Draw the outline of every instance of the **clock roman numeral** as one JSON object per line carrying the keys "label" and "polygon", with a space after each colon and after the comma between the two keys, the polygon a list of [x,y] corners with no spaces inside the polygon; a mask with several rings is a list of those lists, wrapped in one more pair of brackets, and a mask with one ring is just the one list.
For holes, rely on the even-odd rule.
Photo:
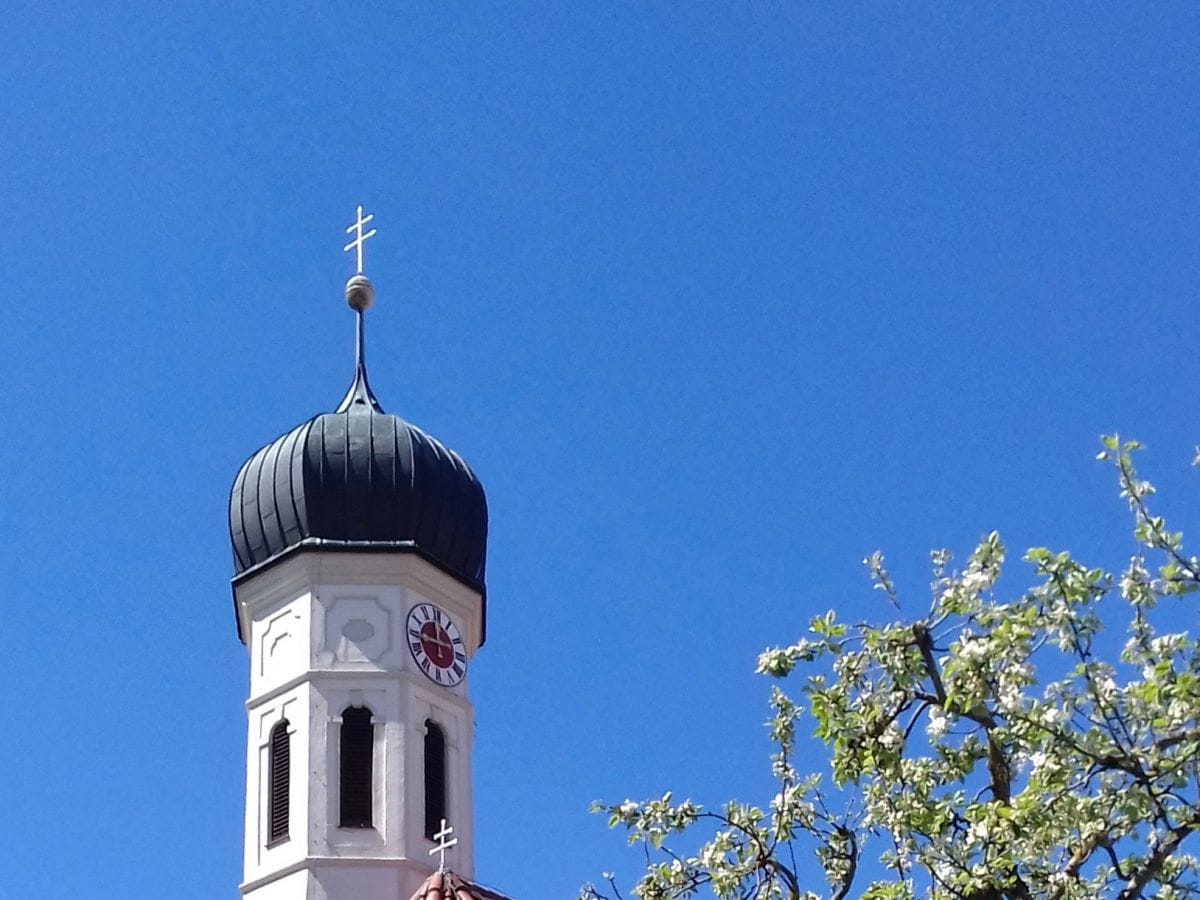
{"label": "clock roman numeral", "polygon": [[433,603],[423,602],[412,607],[407,615],[406,628],[411,654],[425,675],[440,686],[451,687],[459,683],[464,678],[468,662],[465,643],[452,616]]}

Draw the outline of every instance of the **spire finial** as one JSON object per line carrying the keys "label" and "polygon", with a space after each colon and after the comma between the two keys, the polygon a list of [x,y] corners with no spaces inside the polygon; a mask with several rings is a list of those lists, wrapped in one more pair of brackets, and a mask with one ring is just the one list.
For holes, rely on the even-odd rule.
{"label": "spire finial", "polygon": [[357,273],[349,279],[346,285],[345,293],[348,304],[361,315],[371,305],[373,298],[373,286],[370,281],[363,273],[363,246],[367,240],[376,234],[376,228],[365,232],[362,228],[373,220],[374,214],[364,215],[361,203],[357,208],[356,222],[346,228],[346,233],[355,233],[355,238],[344,246],[343,251],[348,253],[352,248],[356,251]]}
{"label": "spire finial", "polygon": [[356,249],[357,271],[346,283],[345,296],[348,304],[357,314],[355,378],[337,411],[346,412],[358,406],[364,406],[382,414],[382,408],[371,391],[367,380],[365,362],[364,313],[370,306],[373,300],[373,285],[363,273],[363,243],[377,233],[375,228],[364,233],[363,227],[374,219],[374,214],[363,215],[363,208],[360,204],[357,208],[356,222],[346,229],[346,233],[356,233],[355,239],[343,247],[344,252]]}
{"label": "spire finial", "polygon": [[448,826],[446,819],[442,817],[440,830],[433,835],[433,839],[437,842],[433,848],[428,851],[429,855],[439,854],[439,863],[438,872],[446,872],[445,859],[445,851],[451,847],[455,846],[458,842],[458,838],[448,839],[454,831],[453,827]]}
{"label": "spire finial", "polygon": [[363,275],[363,246],[366,240],[376,235],[376,229],[372,228],[369,232],[363,233],[363,226],[371,222],[374,218],[374,214],[363,215],[363,207],[360,203],[357,208],[357,221],[350,226],[346,228],[346,233],[356,233],[356,238],[344,246],[344,253],[354,247],[356,251],[357,264],[356,275]]}

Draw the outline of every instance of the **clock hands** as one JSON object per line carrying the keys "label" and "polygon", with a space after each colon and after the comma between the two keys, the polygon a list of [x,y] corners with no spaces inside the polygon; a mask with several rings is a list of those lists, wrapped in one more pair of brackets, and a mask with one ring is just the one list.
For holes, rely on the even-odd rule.
{"label": "clock hands", "polygon": [[439,646],[449,648],[453,646],[451,642],[449,633],[444,629],[440,628],[432,622],[429,622],[424,625],[433,625],[433,628],[428,630],[423,625],[420,629],[410,628],[409,632],[412,637],[419,640],[429,642]]}
{"label": "clock hands", "polygon": [[423,628],[421,632],[421,639],[433,643],[438,646],[446,648],[452,648],[451,642],[443,638],[444,631],[435,626],[432,634],[427,634]]}

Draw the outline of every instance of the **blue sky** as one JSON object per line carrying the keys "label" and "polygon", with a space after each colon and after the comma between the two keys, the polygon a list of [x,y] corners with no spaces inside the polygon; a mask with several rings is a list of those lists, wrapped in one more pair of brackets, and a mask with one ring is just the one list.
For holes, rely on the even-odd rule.
{"label": "blue sky", "polygon": [[491,508],[489,640],[474,665],[477,874],[525,900],[563,898],[607,868],[630,874],[638,858],[585,809],[590,801],[675,791],[700,801],[767,798],[766,684],[751,671],[759,649],[798,637],[809,617],[832,606],[848,619],[889,615],[859,565],[867,551],[883,549],[915,614],[925,601],[930,547],[965,551],[995,527],[1014,550],[1045,543],[1117,567],[1132,549],[1110,473],[1091,460],[1101,431],[1137,435],[1151,448],[1143,463],[1179,528],[1196,520],[1196,322],[1200,224],[1200,11],[1191,5],[751,4],[245,5],[9,4],[0,33],[0,363],[1,589],[7,625],[0,680],[11,699],[0,754],[0,895],[17,897],[232,898],[240,877],[246,664],[230,609],[226,492],[242,460],[266,441],[339,400],[352,374],[353,320],[339,294],[352,265],[339,248],[358,202],[378,215],[366,262],[378,292],[367,326],[371,380],[383,405],[457,448],[483,479]]}

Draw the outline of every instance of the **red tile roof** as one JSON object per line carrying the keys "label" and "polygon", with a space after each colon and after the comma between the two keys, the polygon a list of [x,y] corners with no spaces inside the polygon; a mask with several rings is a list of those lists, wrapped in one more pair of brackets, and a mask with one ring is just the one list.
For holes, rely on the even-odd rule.
{"label": "red tile roof", "polygon": [[412,896],[411,900],[511,900],[506,896],[467,881],[454,873],[448,872],[436,872],[427,879]]}

